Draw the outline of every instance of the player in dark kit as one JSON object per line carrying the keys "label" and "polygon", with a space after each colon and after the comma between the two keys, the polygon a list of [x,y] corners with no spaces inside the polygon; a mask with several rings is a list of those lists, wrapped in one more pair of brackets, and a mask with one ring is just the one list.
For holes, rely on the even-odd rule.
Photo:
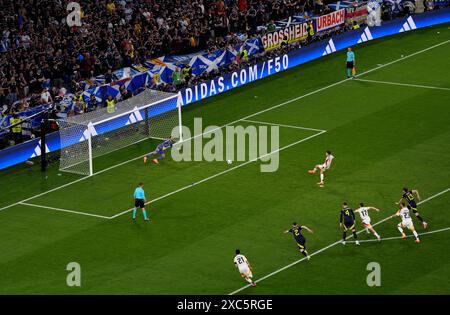
{"label": "player in dark kit", "polygon": [[414,189],[410,190],[409,189],[405,187],[402,192],[403,193],[401,199],[395,204],[399,204],[401,203],[403,199],[408,202],[408,207],[422,224],[424,229],[425,229],[429,226],[428,225],[420,215],[417,208],[417,204],[415,200],[415,196],[417,196],[417,198],[420,202],[420,196],[418,190]]}
{"label": "player in dark kit", "polygon": [[292,233],[299,249],[302,254],[309,260],[310,258],[306,249],[306,240],[301,232],[302,229],[304,229],[310,233],[314,233],[314,231],[306,226],[302,225],[299,225],[295,222],[294,222],[291,229],[285,231],[284,233]]}
{"label": "player in dark kit", "polygon": [[355,225],[355,216],[354,211],[350,208],[349,208],[347,203],[345,201],[342,206],[342,210],[340,212],[340,226],[343,230],[343,237],[342,244],[345,245],[346,241],[347,231],[350,230],[352,231],[356,244],[356,245],[360,245],[359,240],[358,242],[357,237]]}

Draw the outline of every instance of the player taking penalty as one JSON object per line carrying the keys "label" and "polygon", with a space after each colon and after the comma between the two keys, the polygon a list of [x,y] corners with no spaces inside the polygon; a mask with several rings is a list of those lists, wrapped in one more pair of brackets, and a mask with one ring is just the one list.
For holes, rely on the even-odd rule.
{"label": "player taking penalty", "polygon": [[[146,164],[148,159],[152,157],[154,157],[153,158],[152,162],[155,164],[159,164],[159,161],[165,158],[165,151],[170,148],[172,148],[174,143],[174,137],[170,137],[158,145],[155,150],[144,156],[144,164]],[[156,155],[160,155],[159,156],[155,158]]]}
{"label": "player taking penalty", "polygon": [[256,284],[252,279],[253,275],[251,266],[249,262],[245,256],[241,254],[239,249],[236,249],[235,253],[234,262],[235,265],[244,279],[253,286],[256,286]]}
{"label": "player taking penalty", "polygon": [[318,183],[319,187],[324,187],[324,172],[329,169],[330,169],[332,161],[333,161],[334,157],[331,153],[331,151],[327,150],[325,156],[326,154],[326,158],[324,163],[323,164],[319,164],[314,167],[314,169],[307,171],[311,174],[315,174],[317,170],[320,170],[320,182]]}
{"label": "player taking penalty", "polygon": [[146,201],[145,193],[143,188],[145,184],[141,182],[135,190],[134,193],[135,208],[133,210],[133,220],[136,220],[137,207],[138,208],[142,209],[143,216],[145,221],[148,221],[147,213],[145,207],[145,199]]}

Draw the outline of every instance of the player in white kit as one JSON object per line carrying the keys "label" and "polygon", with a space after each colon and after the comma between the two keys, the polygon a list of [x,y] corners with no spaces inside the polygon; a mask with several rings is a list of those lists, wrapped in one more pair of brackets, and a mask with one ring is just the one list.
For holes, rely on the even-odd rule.
{"label": "player in white kit", "polygon": [[320,187],[324,187],[324,172],[329,169],[334,158],[334,157],[331,153],[331,151],[326,151],[326,158],[324,163],[316,165],[313,170],[308,170],[309,173],[312,174],[316,173],[317,170],[320,170],[320,181],[321,182],[317,183]]}
{"label": "player in white kit", "polygon": [[235,265],[238,269],[242,277],[253,286],[256,286],[256,284],[252,279],[253,276],[251,266],[249,262],[245,256],[241,254],[239,249],[235,250],[236,255],[234,258],[234,263]]}
{"label": "player in white kit", "polygon": [[416,244],[417,243],[421,243],[420,242],[418,234],[415,229],[412,221],[410,213],[409,206],[406,206],[404,202],[401,202],[400,206],[401,206],[400,210],[398,210],[396,214],[391,217],[398,216],[400,216],[402,220],[398,225],[397,227],[400,232],[402,235],[402,239],[406,239],[406,236],[403,230],[404,228],[408,228],[414,235]]}
{"label": "player in white kit", "polygon": [[367,233],[369,233],[369,229],[371,231],[378,240],[378,241],[382,241],[379,235],[372,226],[371,223],[371,219],[369,215],[369,210],[374,210],[378,212],[380,211],[379,209],[374,207],[366,206],[362,203],[359,204],[360,207],[355,210],[355,212],[359,213],[363,225]]}

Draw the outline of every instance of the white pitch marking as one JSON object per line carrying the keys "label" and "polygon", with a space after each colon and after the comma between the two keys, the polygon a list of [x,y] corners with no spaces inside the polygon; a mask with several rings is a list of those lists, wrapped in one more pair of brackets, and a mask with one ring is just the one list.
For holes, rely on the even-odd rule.
{"label": "white pitch marking", "polygon": [[[436,230],[428,231],[429,232],[418,233],[419,236],[437,233],[442,232],[449,230],[450,230],[450,227],[446,227],[448,228],[444,228]],[[390,240],[399,239],[403,238],[400,236],[395,236],[397,237],[393,237],[381,238],[381,241],[385,241]],[[378,240],[376,239],[368,239],[366,240],[359,240],[360,243],[371,242],[378,242]],[[407,238],[413,237],[413,235],[407,235]],[[348,243],[355,243],[355,241],[348,241]]]}
{"label": "white pitch marking", "polygon": [[299,126],[298,126],[283,124],[269,122],[252,120],[244,119],[243,119],[240,121],[246,122],[264,125],[268,125],[277,126],[295,129],[307,130],[311,131],[322,132],[326,131],[326,130],[310,128]]}
{"label": "white pitch marking", "polygon": [[[299,263],[305,260],[306,258],[304,257],[271,273],[264,276],[256,280],[255,283],[257,283],[266,279]],[[448,188],[444,190],[423,200],[417,204],[422,204],[431,200],[449,191],[450,191],[450,188]],[[309,255],[312,256],[316,255],[338,244],[342,244],[342,240],[339,240]],[[250,287],[252,285],[248,284],[230,293],[229,294],[229,295],[233,295],[242,291]],[[376,226],[392,218],[392,216],[389,216],[379,221],[371,226]],[[366,230],[363,229],[359,231],[356,233],[359,234]]]}
{"label": "white pitch marking", "polygon": [[17,205],[22,205],[47,209],[57,211],[71,213],[88,216],[101,218],[105,219],[109,219],[109,217],[100,215],[82,212],[71,210],[53,207],[35,204],[23,202],[21,202]]}
{"label": "white pitch marking", "polygon": [[357,81],[367,82],[371,83],[375,83],[391,85],[404,86],[408,87],[412,87],[428,89],[432,89],[441,90],[450,91],[450,88],[443,87],[439,87],[423,85],[412,84],[404,83],[391,82],[387,81],[383,81],[364,79],[354,79]]}

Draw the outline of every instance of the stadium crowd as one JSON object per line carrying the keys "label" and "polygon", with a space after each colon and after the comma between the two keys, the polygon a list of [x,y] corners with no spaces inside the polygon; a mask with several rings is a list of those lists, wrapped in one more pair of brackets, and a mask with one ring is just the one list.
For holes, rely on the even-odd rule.
{"label": "stadium crowd", "polygon": [[68,90],[77,91],[79,82],[104,73],[106,83],[112,82],[112,71],[162,55],[190,53],[201,50],[214,50],[236,42],[238,33],[253,37],[260,26],[274,27],[273,21],[284,18],[305,10],[321,10],[323,6],[321,0],[100,0],[96,1],[80,0],[82,26],[67,26],[67,5],[70,0],[0,0],[1,41],[0,46],[0,111],[5,114],[23,111],[34,105],[50,102],[57,96],[63,94]]}

